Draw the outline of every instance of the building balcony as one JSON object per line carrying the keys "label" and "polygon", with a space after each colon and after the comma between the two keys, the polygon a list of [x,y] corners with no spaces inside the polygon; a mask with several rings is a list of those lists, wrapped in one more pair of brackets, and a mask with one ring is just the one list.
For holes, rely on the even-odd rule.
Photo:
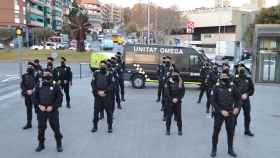
{"label": "building balcony", "polygon": [[44,23],[36,21],[32,21],[34,20],[30,21],[29,25],[36,27],[44,27]]}
{"label": "building balcony", "polygon": [[36,8],[31,8],[29,9],[31,14],[32,13],[33,13],[37,15],[44,16],[44,13]]}
{"label": "building balcony", "polygon": [[54,16],[53,20],[62,21],[63,21],[62,17],[58,16]]}

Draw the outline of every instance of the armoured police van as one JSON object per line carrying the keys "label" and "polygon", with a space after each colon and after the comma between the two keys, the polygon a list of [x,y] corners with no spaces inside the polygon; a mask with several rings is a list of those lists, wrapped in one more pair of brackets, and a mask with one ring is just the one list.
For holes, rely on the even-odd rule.
{"label": "armoured police van", "polygon": [[124,50],[124,59],[126,66],[126,71],[131,82],[134,88],[142,88],[145,86],[145,82],[148,81],[158,80],[157,69],[158,65],[162,63],[162,59],[164,56],[168,56],[172,57],[172,61],[175,65],[177,70],[179,70],[181,74],[184,81],[187,82],[201,82],[200,74],[200,70],[204,62],[210,60],[206,56],[193,48],[189,47],[162,46],[160,45],[147,45],[137,44],[135,45],[125,45]]}

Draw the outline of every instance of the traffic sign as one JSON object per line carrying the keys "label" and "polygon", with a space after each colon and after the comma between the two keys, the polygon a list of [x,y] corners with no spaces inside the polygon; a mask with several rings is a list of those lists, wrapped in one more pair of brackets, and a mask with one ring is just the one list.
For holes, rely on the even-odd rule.
{"label": "traffic sign", "polygon": [[188,21],[187,24],[187,28],[191,29],[195,28],[193,27],[195,26],[193,21]]}
{"label": "traffic sign", "polygon": [[186,23],[187,27],[186,25],[187,29],[187,33],[189,34],[194,33],[194,29],[195,25],[193,21],[187,21],[187,25]]}

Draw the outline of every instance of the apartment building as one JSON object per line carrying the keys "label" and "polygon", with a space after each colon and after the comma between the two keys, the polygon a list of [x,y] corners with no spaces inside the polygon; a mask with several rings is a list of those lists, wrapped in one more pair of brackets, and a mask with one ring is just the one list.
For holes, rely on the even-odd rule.
{"label": "apartment building", "polygon": [[26,24],[25,16],[26,10],[24,3],[25,4],[24,0],[1,0],[0,11],[0,27],[6,27],[21,26]]}

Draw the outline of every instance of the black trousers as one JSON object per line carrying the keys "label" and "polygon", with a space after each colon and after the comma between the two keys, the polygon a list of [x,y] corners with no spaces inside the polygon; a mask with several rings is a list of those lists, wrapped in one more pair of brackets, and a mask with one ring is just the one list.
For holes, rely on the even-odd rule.
{"label": "black trousers", "polygon": [[201,102],[203,95],[206,90],[206,86],[203,84],[201,84],[200,87],[200,92],[198,102]]}
{"label": "black trousers", "polygon": [[26,108],[27,120],[27,125],[32,125],[32,110],[33,106],[32,101],[32,97],[30,96],[25,96],[25,104]]}
{"label": "black trousers", "polygon": [[231,148],[233,147],[233,142],[235,127],[235,119],[236,117],[234,115],[227,117],[222,116],[220,113],[215,113],[214,116],[214,128],[213,132],[212,141],[213,146],[217,146],[218,142],[219,136],[220,131],[224,121],[225,122],[226,132],[227,130],[227,135],[228,147]]}
{"label": "black trousers", "polygon": [[164,86],[164,81],[163,80],[159,80],[158,91],[158,99],[160,99],[162,95],[162,93]]}
{"label": "black trousers", "polygon": [[122,73],[120,74],[119,75],[119,82],[121,94],[121,98],[124,99],[124,93],[125,95],[124,86],[124,74]]}
{"label": "black trousers", "polygon": [[243,108],[244,120],[244,124],[245,132],[249,132],[250,130],[250,126],[251,118],[250,114],[251,110],[251,104],[249,99],[245,100],[247,101],[242,101],[241,104],[242,110]]}
{"label": "black trousers", "polygon": [[53,130],[56,141],[61,141],[62,137],[62,135],[60,131],[59,114],[60,113],[56,110],[52,112],[43,112],[39,110],[37,114],[38,122],[38,138],[39,142],[44,142],[45,138],[45,131],[47,127],[47,121],[48,121],[51,128]]}
{"label": "black trousers", "polygon": [[175,103],[170,103],[165,107],[167,108],[167,112],[166,127],[167,130],[170,130],[171,122],[173,114],[174,114],[175,119],[176,118],[178,130],[181,131],[182,131],[182,123],[181,108],[181,103],[173,104]]}
{"label": "black trousers", "polygon": [[211,102],[211,94],[212,88],[207,88],[206,91],[207,100],[206,105],[206,110],[210,110]]}
{"label": "black trousers", "polygon": [[120,90],[119,85],[116,85],[114,88],[114,104],[116,100],[117,105],[118,104],[122,103],[121,102],[120,95]]}
{"label": "black trousers", "polygon": [[167,109],[168,101],[164,98],[163,97],[161,102],[162,106],[161,108],[163,112],[163,117],[166,118],[167,116]]}
{"label": "black trousers", "polygon": [[61,87],[64,91],[66,98],[67,107],[69,104],[70,106],[70,96],[69,91],[70,87],[69,83],[65,84],[61,84]]}
{"label": "black trousers", "polygon": [[97,127],[98,125],[99,117],[99,113],[100,113],[105,109],[107,116],[107,121],[108,127],[112,127],[113,120],[112,118],[113,112],[112,107],[112,103],[111,96],[101,97],[97,96],[96,98],[95,96],[94,107],[94,112],[93,121],[94,127]]}

